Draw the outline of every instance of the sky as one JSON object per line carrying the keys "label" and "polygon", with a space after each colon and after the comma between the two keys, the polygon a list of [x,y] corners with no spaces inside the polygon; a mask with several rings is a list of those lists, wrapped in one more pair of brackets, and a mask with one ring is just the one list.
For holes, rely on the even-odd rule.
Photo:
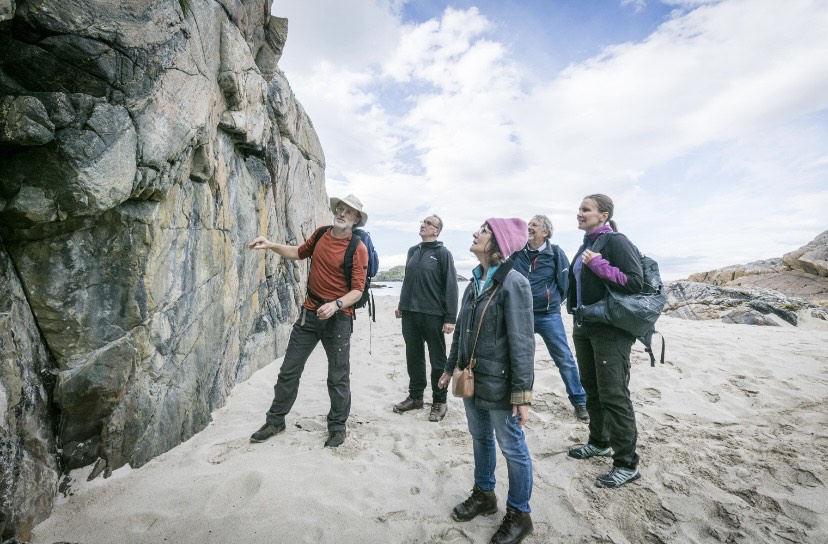
{"label": "sky", "polygon": [[326,158],[326,186],[329,196],[357,195],[370,217],[366,226],[379,253],[381,270],[403,264],[409,247],[419,242],[419,221],[434,213],[444,220],[441,239],[452,252],[459,273],[468,276],[476,261],[469,250],[473,232],[489,217],[549,216],[555,228],[552,240],[572,258],[583,240],[574,217],[583,197],[598,192],[613,198],[617,225],[643,252],[658,260],[664,280],[683,279],[692,273],[781,256],[808,243],[828,226],[828,0],[457,0],[273,0],[272,14],[288,18],[288,35],[280,66],[318,133]]}

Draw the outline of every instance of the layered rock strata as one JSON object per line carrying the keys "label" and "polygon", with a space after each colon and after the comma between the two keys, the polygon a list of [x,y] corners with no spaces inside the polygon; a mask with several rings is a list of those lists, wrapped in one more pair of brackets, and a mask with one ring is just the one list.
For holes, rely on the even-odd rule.
{"label": "layered rock strata", "polygon": [[247,250],[246,243],[261,232],[280,242],[301,243],[327,215],[323,152],[312,125],[278,66],[288,26],[285,20],[270,16],[271,1],[259,0],[73,0],[59,3],[47,0],[0,1],[0,337],[2,357],[0,371],[0,503],[5,523],[3,537],[27,538],[28,529],[48,514],[61,472],[95,463],[94,476],[126,465],[137,467],[203,429],[234,385],[282,354],[291,322],[303,298],[305,266]]}
{"label": "layered rock strata", "polygon": [[758,261],[691,275],[686,281],[672,282],[666,286],[667,302],[664,314],[689,319],[721,319],[725,322],[774,326],[786,323],[796,326],[802,314],[828,321],[828,230],[801,248],[786,254],[781,258]]}
{"label": "layered rock strata", "polygon": [[688,277],[688,281],[699,282],[718,286],[771,289],[792,297],[828,308],[828,231],[825,231],[806,245],[779,258],[757,261],[748,264],[731,266],[716,270],[694,274]]}

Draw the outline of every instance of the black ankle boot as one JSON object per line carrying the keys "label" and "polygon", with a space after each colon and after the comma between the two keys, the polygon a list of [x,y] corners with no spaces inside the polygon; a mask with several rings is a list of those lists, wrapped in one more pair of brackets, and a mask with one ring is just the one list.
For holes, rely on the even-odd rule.
{"label": "black ankle boot", "polygon": [[452,515],[456,521],[468,521],[480,515],[491,515],[497,511],[497,500],[494,491],[483,491],[476,484],[472,490],[471,496],[463,502],[454,507]]}
{"label": "black ankle boot", "polygon": [[490,540],[490,544],[517,544],[533,532],[533,524],[529,513],[519,512],[511,508],[507,508],[507,512],[503,519],[500,527]]}

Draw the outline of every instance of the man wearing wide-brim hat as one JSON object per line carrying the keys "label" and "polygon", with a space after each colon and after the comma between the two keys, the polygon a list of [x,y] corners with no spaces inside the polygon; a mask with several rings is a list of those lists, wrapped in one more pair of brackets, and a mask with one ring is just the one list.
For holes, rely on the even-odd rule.
{"label": "man wearing wide-brim hat", "polygon": [[251,250],[273,250],[282,257],[294,260],[305,259],[313,256],[308,277],[308,291],[299,316],[293,327],[274,390],[274,398],[266,416],[266,423],[250,437],[252,442],[262,442],[286,430],[285,419],[297,397],[299,381],[306,362],[314,348],[321,341],[328,358],[328,389],[331,405],[327,418],[329,435],[325,447],[338,447],[346,439],[346,424],[351,404],[350,379],[350,341],[353,310],[351,306],[359,300],[365,287],[369,251],[361,241],[354,252],[351,282],[347,282],[343,265],[346,251],[353,235],[353,229],[366,225],[368,215],[359,199],[351,194],[343,198],[330,198],[330,206],[334,216],[333,225],[318,228],[300,247],[275,243],[260,235],[249,244]]}

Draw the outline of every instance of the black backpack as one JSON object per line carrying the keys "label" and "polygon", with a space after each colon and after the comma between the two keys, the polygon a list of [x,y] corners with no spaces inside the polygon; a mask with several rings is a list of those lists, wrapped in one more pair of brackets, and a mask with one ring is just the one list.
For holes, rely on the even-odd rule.
{"label": "black backpack", "polygon": [[[662,340],[660,362],[664,364],[665,342],[663,335],[655,330],[655,323],[666,303],[666,299],[657,261],[641,253],[637,247],[630,242],[638,255],[642,266],[643,288],[640,294],[621,293],[607,287],[608,296],[596,303],[576,309],[576,319],[580,322],[597,322],[610,324],[630,333],[643,343],[651,361],[651,366],[655,366],[655,356],[652,349],[652,342],[654,334],[658,333]],[[619,233],[607,233],[598,238],[591,250],[599,254],[611,236],[624,236]]]}
{"label": "black backpack", "polygon": [[[356,309],[362,308],[368,306],[369,317],[376,322],[374,298],[370,288],[372,278],[377,274],[379,265],[379,258],[372,241],[369,232],[362,229],[354,229],[351,240],[345,252],[343,266],[346,283],[350,285],[352,277],[353,267],[353,256],[360,241],[364,244],[368,253],[368,265],[366,273],[365,286],[361,298],[352,306]],[[321,238],[333,226],[329,225],[316,230],[313,246],[317,244]],[[354,311],[354,318],[357,316]],[[311,295],[310,291],[307,292]]]}

